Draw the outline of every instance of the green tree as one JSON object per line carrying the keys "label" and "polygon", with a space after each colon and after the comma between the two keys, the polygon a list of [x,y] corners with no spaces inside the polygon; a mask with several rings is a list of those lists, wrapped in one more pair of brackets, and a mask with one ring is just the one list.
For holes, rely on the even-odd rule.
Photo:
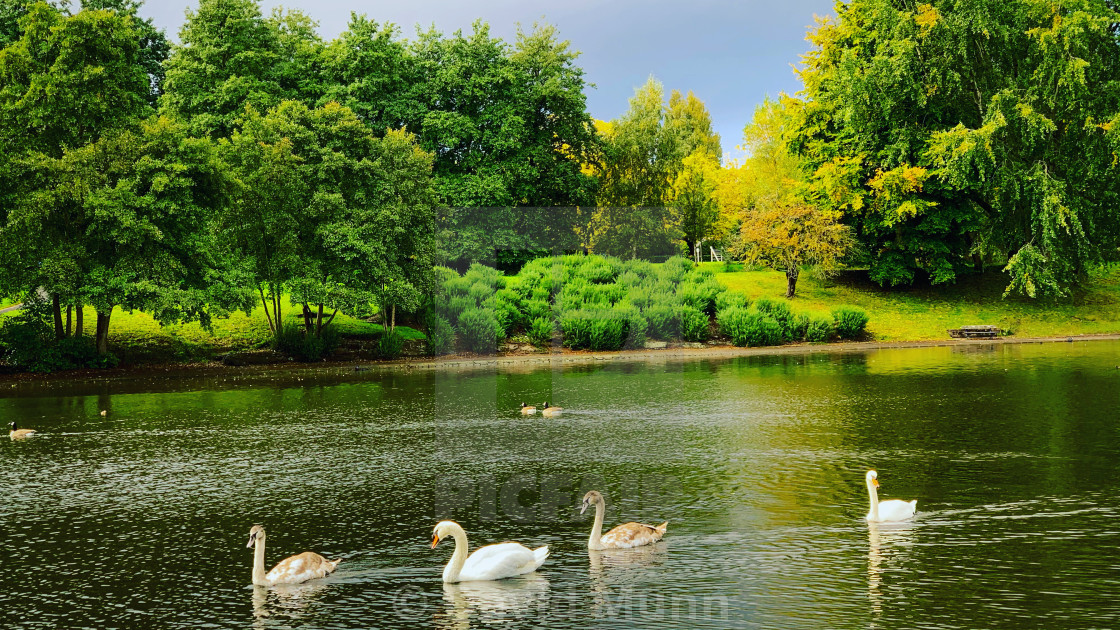
{"label": "green tree", "polygon": [[187,10],[187,19],[180,33],[181,43],[174,47],[167,61],[161,111],[187,121],[192,134],[216,139],[229,136],[247,105],[264,112],[286,99],[301,99],[314,104],[324,89],[319,83],[320,42],[314,30],[315,23],[300,13],[275,11],[269,18],[263,17],[257,0],[201,0],[196,11]]}
{"label": "green tree", "polygon": [[[33,153],[19,163],[26,186],[12,211],[3,235],[29,243],[42,243],[36,250],[39,272],[33,275],[50,291],[95,307],[97,313],[96,346],[100,354],[108,352],[108,334],[112,308],[143,309],[161,322],[196,320],[207,325],[213,312],[226,312],[213,297],[220,294],[225,279],[216,271],[215,246],[209,224],[212,208],[221,202],[224,184],[223,170],[209,141],[187,138],[183,126],[164,118],[151,118],[134,129],[111,130],[93,143],[66,151],[58,158]],[[237,306],[244,300],[234,300],[223,306]]]}
{"label": "green tree", "polygon": [[[72,160],[107,134],[134,126],[147,114],[151,85],[140,55],[140,34],[137,21],[129,14],[106,10],[84,10],[72,16],[44,2],[28,6],[19,21],[19,39],[0,51],[0,227],[0,249],[9,250],[0,274],[8,285],[28,293],[42,287],[52,294],[56,335],[64,335],[60,305],[82,295],[69,272],[81,266],[79,245],[85,237],[77,220],[67,211],[42,213],[34,229],[20,225],[16,210],[25,206],[27,196],[36,192],[35,185],[58,188],[63,183],[42,174],[46,172],[69,172],[84,178],[82,169],[58,166],[69,151]],[[46,169],[35,166],[53,162],[57,165]],[[74,212],[85,213],[89,208],[80,207]]]}
{"label": "green tree", "polygon": [[682,161],[682,167],[674,183],[672,194],[673,223],[677,226],[688,252],[692,255],[697,247],[703,240],[717,236],[722,218],[715,193],[719,180],[720,163],[703,149],[698,149]]}
{"label": "green tree", "polygon": [[731,254],[752,264],[760,264],[785,272],[787,279],[787,299],[795,296],[797,283],[802,267],[811,265],[824,276],[836,271],[853,249],[854,241],[850,228],[839,221],[840,215],[835,210],[817,207],[808,201],[807,176],[799,158],[789,153],[786,141],[790,123],[790,114],[786,107],[789,101],[778,101],[767,98],[756,108],[752,121],[744,128],[743,147],[749,155],[742,166],[730,169],[719,183],[722,189],[715,194],[727,212],[735,213],[739,226],[738,238],[731,248]]}
{"label": "green tree", "polygon": [[[340,309],[363,316],[376,303],[418,305],[420,294],[427,289],[432,266],[434,194],[430,184],[431,156],[418,148],[412,135],[396,130],[378,139],[351,110],[333,102],[314,110],[296,101],[286,101],[263,115],[249,108],[239,129],[224,146],[228,162],[233,166],[240,183],[222,227],[234,249],[249,262],[251,280],[277,337],[283,329],[282,297],[288,291],[302,306],[307,334],[319,335]],[[324,309],[335,311],[324,319]]]}
{"label": "green tree", "polygon": [[861,0],[837,6],[837,20],[825,20],[809,35],[816,48],[805,57],[803,98],[795,104],[794,148],[808,160],[814,204],[840,211],[866,249],[873,279],[885,284],[908,284],[922,271],[936,283],[952,281],[965,267],[1004,262],[1012,280],[1007,290],[1031,295],[1063,295],[1092,265],[1117,258],[1120,239],[1120,165],[1116,160],[1116,128],[1120,118],[1120,41],[1115,37],[1120,19],[1112,2],[1087,0],[1056,4],[1047,0],[908,3]]}
{"label": "green tree", "polygon": [[603,137],[597,172],[599,183],[597,202],[599,206],[588,230],[587,239],[595,252],[634,256],[671,252],[678,228],[669,207],[674,197],[673,187],[683,167],[684,159],[694,152],[719,160],[719,137],[711,131],[710,117],[702,103],[690,93],[686,97],[674,90],[666,104],[662,84],[651,77],[635,94],[626,113],[600,130]]}

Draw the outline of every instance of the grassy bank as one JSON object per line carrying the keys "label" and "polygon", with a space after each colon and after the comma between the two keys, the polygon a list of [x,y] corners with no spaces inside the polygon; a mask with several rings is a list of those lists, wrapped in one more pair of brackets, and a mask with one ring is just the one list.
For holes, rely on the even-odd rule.
{"label": "grassy bank", "polygon": [[[147,313],[136,311],[128,312],[118,307],[113,311],[109,336],[110,350],[126,364],[205,360],[229,351],[254,349],[267,347],[272,339],[264,309],[256,309],[250,314],[235,312],[229,318],[214,319],[210,331],[195,323],[162,326]],[[382,326],[339,313],[332,323],[344,338],[361,340],[378,338],[383,332]],[[289,300],[284,308],[284,320],[286,324],[302,325],[301,308]],[[84,310],[84,334],[91,335],[96,326],[96,315],[91,307]],[[397,326],[398,330],[406,340],[423,339],[423,333],[407,327]],[[0,315],[0,319],[13,316],[14,312]]]}
{"label": "grassy bank", "polygon": [[[885,289],[870,281],[864,272],[848,272],[830,280],[821,280],[802,274],[793,303],[794,310],[824,314],[841,304],[854,305],[866,310],[870,318],[868,331],[874,339],[885,341],[916,341],[948,338],[947,329],[973,324],[994,324],[1019,336],[1058,336],[1120,332],[1120,266],[1093,275],[1087,284],[1069,300],[1058,302],[1001,297],[1009,277],[998,271],[963,277],[951,285]],[[722,263],[707,263],[716,273],[716,279],[731,290],[743,293],[751,300],[761,297],[783,298],[787,287],[784,273],[769,271],[735,271]]]}

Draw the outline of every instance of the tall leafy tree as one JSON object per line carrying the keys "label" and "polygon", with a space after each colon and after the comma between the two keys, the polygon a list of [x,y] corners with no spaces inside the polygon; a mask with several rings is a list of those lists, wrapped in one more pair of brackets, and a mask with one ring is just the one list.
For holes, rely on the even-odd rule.
{"label": "tall leafy tree", "polygon": [[241,127],[224,146],[228,162],[235,168],[240,184],[222,224],[232,246],[249,261],[253,283],[277,336],[283,328],[282,299],[287,291],[301,304],[307,333],[318,336],[339,310],[363,315],[375,303],[392,309],[398,303],[414,308],[428,287],[434,249],[434,195],[430,182],[431,157],[416,146],[413,136],[396,130],[378,139],[351,110],[334,102],[314,109],[295,101],[286,101],[263,115],[250,108]]}
{"label": "tall leafy tree", "polygon": [[[110,131],[90,144],[67,150],[57,158],[40,153],[28,155],[19,165],[26,185],[10,215],[4,234],[27,243],[52,243],[37,249],[40,279],[49,290],[94,306],[97,312],[96,345],[100,354],[107,352],[110,320],[114,306],[145,310],[162,322],[193,320],[208,323],[225,279],[216,273],[215,246],[209,224],[211,209],[221,202],[224,184],[223,170],[209,141],[188,138],[182,126],[165,118],[152,118],[135,128]],[[224,306],[240,305],[236,298]]]}
{"label": "tall leafy tree", "polygon": [[885,284],[907,284],[922,272],[936,282],[951,282],[963,268],[1003,262],[1012,278],[1008,290],[1031,295],[1064,295],[1093,264],[1116,258],[1120,235],[1120,166],[1115,159],[1116,127],[1120,120],[1120,18],[1112,1],[1090,0],[1056,3],[1047,0],[905,3],[880,0],[837,3],[837,19],[824,21],[809,36],[815,47],[805,58],[802,99],[794,102],[797,124],[791,140],[812,169],[814,203],[842,212],[866,249],[873,279]]}
{"label": "tall leafy tree", "polygon": [[744,129],[744,148],[749,155],[742,165],[727,169],[719,180],[715,196],[723,206],[724,213],[734,213],[739,227],[738,238],[732,243],[731,252],[737,258],[783,271],[787,279],[786,298],[794,298],[802,266],[812,266],[824,276],[835,272],[853,249],[854,241],[850,228],[839,221],[841,215],[834,210],[815,206],[808,201],[807,177],[800,159],[789,153],[786,140],[790,122],[789,112],[782,102],[767,98],[755,111],[752,121]]}
{"label": "tall leafy tree", "polygon": [[694,152],[711,159],[719,160],[719,137],[711,131],[710,117],[702,103],[690,93],[686,98],[675,90],[666,103],[663,85],[651,77],[632,97],[628,111],[608,125],[602,125],[602,151],[597,170],[599,181],[597,201],[599,207],[591,221],[587,239],[596,252],[635,256],[672,252],[679,226],[675,225],[670,207],[674,197],[673,186],[682,170],[685,158]]}
{"label": "tall leafy tree", "polygon": [[187,121],[193,134],[216,139],[229,136],[248,104],[263,112],[287,99],[303,99],[310,103],[316,101],[324,88],[317,83],[320,41],[314,30],[315,23],[298,12],[274,12],[269,18],[263,17],[257,0],[201,0],[196,10],[188,10],[187,19],[180,33],[181,43],[174,47],[167,61],[164,93],[160,111]]}
{"label": "tall leafy tree", "polygon": [[[84,169],[58,166],[68,154],[71,162],[106,135],[135,126],[150,110],[148,104],[151,85],[140,56],[140,34],[136,21],[130,14],[107,10],[85,10],[72,15],[44,2],[29,6],[19,22],[19,38],[0,52],[0,200],[0,248],[16,252],[6,256],[5,280],[26,292],[42,288],[53,294],[56,334],[63,335],[61,303],[75,300],[80,308],[82,294],[76,279],[86,282],[90,278],[70,273],[81,266],[81,244],[86,237],[77,218],[90,209],[82,205],[34,213],[26,204],[27,197],[41,191],[34,186],[57,189],[65,183],[42,174],[49,171],[74,173],[76,189],[83,187]],[[28,166],[52,163],[57,165],[46,169]]]}

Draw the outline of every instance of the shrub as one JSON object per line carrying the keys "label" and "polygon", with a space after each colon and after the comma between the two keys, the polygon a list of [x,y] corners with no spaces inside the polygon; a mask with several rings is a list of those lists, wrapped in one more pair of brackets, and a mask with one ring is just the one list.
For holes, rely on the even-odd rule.
{"label": "shrub", "polygon": [[113,367],[119,362],[114,354],[98,355],[92,336],[72,337],[56,340],[53,327],[47,318],[46,312],[40,303],[29,307],[6,320],[0,330],[0,362],[32,372],[49,372],[68,369]]}
{"label": "shrub", "polygon": [[679,312],[672,305],[664,303],[655,303],[642,313],[648,321],[647,333],[651,338],[668,341],[679,338],[680,334],[680,327]]}
{"label": "shrub", "polygon": [[390,331],[386,329],[379,339],[377,347],[377,354],[379,358],[386,359],[395,359],[401,356],[404,343],[404,338],[397,330]]}
{"label": "shrub", "polygon": [[481,304],[491,297],[494,293],[493,287],[485,282],[479,281],[472,285],[469,290],[469,296],[474,299],[476,303]]}
{"label": "shrub", "polygon": [[572,348],[579,348],[593,350],[616,350],[622,348],[627,339],[628,319],[619,312],[612,310],[601,309],[594,311],[584,310],[567,312],[562,315],[560,323],[563,336],[563,345]]}
{"label": "shrub", "polygon": [[457,326],[461,342],[467,350],[481,354],[491,354],[496,352],[498,338],[500,334],[499,324],[492,313],[478,308],[473,307],[465,310],[459,318]]}
{"label": "shrub", "polygon": [[527,323],[520,307],[520,301],[516,293],[509,289],[502,289],[495,294],[489,305],[493,311],[495,318],[502,330],[502,336],[507,335],[516,329],[523,327]]}
{"label": "shrub", "polygon": [[625,341],[624,347],[629,349],[640,348],[644,348],[647,338],[646,333],[648,326],[648,321],[637,311],[631,311],[628,321],[627,337]]}
{"label": "shrub", "polygon": [[832,314],[835,325],[835,332],[840,339],[857,339],[862,338],[865,334],[865,328],[869,318],[864,310],[851,306],[840,306],[833,310]]}
{"label": "shrub", "polygon": [[470,308],[474,308],[476,304],[473,299],[463,296],[453,297],[447,302],[446,309],[446,314],[447,318],[450,322],[457,323],[464,311]]}
{"label": "shrub", "polygon": [[664,280],[674,283],[678,283],[684,280],[689,273],[694,270],[694,263],[690,260],[680,256],[676,256],[665,261],[658,269],[658,275]]}
{"label": "shrub", "polygon": [[763,315],[767,316],[779,324],[783,340],[792,340],[800,338],[796,335],[796,330],[797,326],[789,302],[784,300],[775,300],[767,298],[760,298],[754,302],[754,309]]}
{"label": "shrub", "polygon": [[531,343],[538,347],[542,347],[551,345],[555,331],[555,324],[550,316],[543,316],[532,319],[528,328],[527,334]]}
{"label": "shrub", "polygon": [[687,305],[683,305],[678,308],[678,313],[680,328],[680,333],[683,340],[694,342],[706,341],[709,335],[710,318],[705,312],[692,306]]}
{"label": "shrub", "polygon": [[745,309],[751,304],[744,294],[730,291],[723,291],[717,295],[715,302],[715,306],[717,313],[725,310],[733,306],[737,306]]}
{"label": "shrub", "polygon": [[447,354],[452,350],[454,341],[454,330],[447,319],[435,313],[430,316],[427,328],[427,348],[429,355],[436,356]]}
{"label": "shrub", "polygon": [[277,343],[277,350],[295,360],[302,362],[315,362],[320,361],[331,354],[337,349],[340,337],[335,326],[327,326],[323,328],[318,336],[308,333],[303,325],[295,324],[288,324],[283,327]]}
{"label": "shrub", "polygon": [[534,320],[540,318],[547,318],[551,319],[551,308],[546,300],[532,299],[524,302],[524,310],[523,314],[527,322],[531,323]]}
{"label": "shrub", "polygon": [[677,292],[681,300],[711,315],[717,313],[716,301],[719,296],[727,290],[715,280],[714,276],[707,274],[696,273],[690,277],[689,281],[681,285]]}
{"label": "shrub", "polygon": [[732,340],[733,344],[737,346],[754,346],[777,345],[781,343],[783,339],[781,325],[774,319],[757,311],[733,306],[719,313],[717,319],[721,332]]}
{"label": "shrub", "polygon": [[834,333],[834,325],[833,320],[824,317],[814,316],[810,316],[805,335],[806,341],[813,342],[825,342],[829,341]]}
{"label": "shrub", "polygon": [[807,331],[810,321],[810,316],[803,313],[793,315],[790,339],[797,341],[804,340],[806,337]]}

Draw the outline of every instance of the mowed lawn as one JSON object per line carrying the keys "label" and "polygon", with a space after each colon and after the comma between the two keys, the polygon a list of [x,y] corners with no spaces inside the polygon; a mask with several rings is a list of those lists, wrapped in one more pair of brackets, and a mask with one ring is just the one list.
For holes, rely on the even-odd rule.
{"label": "mowed lawn", "polygon": [[[797,295],[790,301],[794,311],[827,313],[840,304],[862,307],[869,315],[868,331],[877,340],[898,341],[948,339],[947,329],[973,324],[994,324],[1020,337],[1077,335],[1099,333],[1120,333],[1120,266],[1093,274],[1088,283],[1067,300],[1055,301],[1001,296],[1008,282],[1007,276],[998,270],[959,278],[956,284],[886,289],[870,281],[865,272],[851,271],[830,280],[820,280],[803,273],[797,285]],[[784,298],[787,283],[784,273],[766,270],[728,271],[725,263],[704,263],[717,273],[716,278],[731,290],[740,291],[752,300],[761,297]]]}

